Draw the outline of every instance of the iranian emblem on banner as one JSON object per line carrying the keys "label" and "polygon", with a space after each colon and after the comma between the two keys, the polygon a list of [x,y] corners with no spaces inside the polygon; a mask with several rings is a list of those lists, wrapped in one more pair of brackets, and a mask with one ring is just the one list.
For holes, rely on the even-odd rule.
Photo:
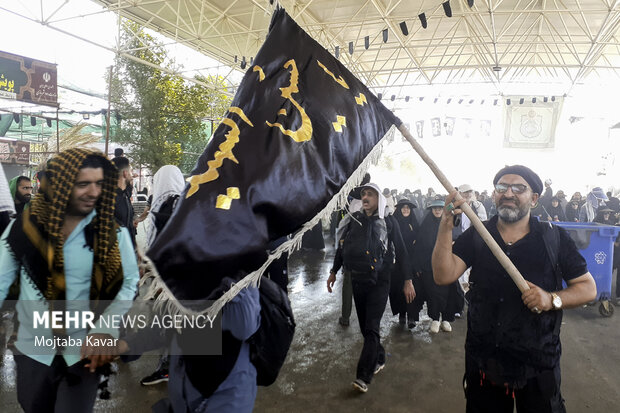
{"label": "iranian emblem on banner", "polygon": [[520,132],[524,137],[532,139],[536,139],[542,132],[542,116],[537,111],[533,110],[529,110],[526,115],[521,115],[521,121]]}
{"label": "iranian emblem on banner", "polygon": [[561,110],[563,98],[559,97],[546,102],[541,98],[536,99],[536,102],[531,102],[531,97],[524,99],[524,103],[519,103],[524,96],[510,96],[509,98],[512,104],[504,106],[505,123],[504,144],[505,147],[523,148],[550,148],[554,147],[555,141],[555,133],[557,124]]}

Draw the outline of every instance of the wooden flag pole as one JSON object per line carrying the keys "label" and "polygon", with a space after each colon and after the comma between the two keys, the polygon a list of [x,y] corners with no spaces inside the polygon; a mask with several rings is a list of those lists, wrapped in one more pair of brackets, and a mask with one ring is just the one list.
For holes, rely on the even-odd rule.
{"label": "wooden flag pole", "polygon": [[[467,203],[463,203],[460,207],[471,222],[498,261],[510,276],[521,292],[529,290],[529,287],[525,280],[518,270],[505,254],[483,224],[477,215]],[[417,142],[405,126],[402,123],[398,128],[402,135],[407,139],[414,149],[422,159],[426,163],[443,186],[449,192],[453,192],[455,188],[424,150]],[[462,199],[461,195],[457,192],[455,199],[459,200]]]}

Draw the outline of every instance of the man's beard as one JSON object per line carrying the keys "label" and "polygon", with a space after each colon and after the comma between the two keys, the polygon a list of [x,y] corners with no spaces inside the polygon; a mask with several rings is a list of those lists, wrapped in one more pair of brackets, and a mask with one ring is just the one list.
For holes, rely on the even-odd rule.
{"label": "man's beard", "polygon": [[16,199],[21,203],[26,203],[30,202],[31,199],[31,195],[23,195],[19,193],[16,193]]}
{"label": "man's beard", "polygon": [[503,205],[501,205],[501,199],[500,201],[500,206],[497,207],[498,214],[501,219],[506,222],[511,223],[516,222],[520,220],[527,215],[530,210],[530,206],[528,202],[524,205],[522,207],[517,200],[514,200],[515,204],[514,207]]}

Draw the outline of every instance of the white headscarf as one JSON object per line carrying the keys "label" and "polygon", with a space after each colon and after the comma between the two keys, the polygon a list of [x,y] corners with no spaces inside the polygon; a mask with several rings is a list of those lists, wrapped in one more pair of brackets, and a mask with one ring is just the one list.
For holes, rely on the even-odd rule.
{"label": "white headscarf", "polygon": [[[384,219],[389,213],[387,202],[386,198],[381,192],[377,184],[372,183],[368,183],[361,186],[360,189],[367,188],[372,188],[377,192],[378,196],[378,206],[377,211],[379,218]],[[360,205],[356,210],[351,210],[340,222],[336,231],[336,248],[338,248],[338,241],[343,237],[344,231],[351,219],[357,220],[352,216],[352,213],[358,211],[362,210],[361,200]]]}
{"label": "white headscarf", "polygon": [[373,183],[368,183],[366,184],[361,186],[362,189],[368,187],[374,189],[378,194],[378,208],[377,213],[378,211],[379,218],[383,219],[385,216],[389,214],[389,211],[386,211],[387,205],[387,201],[385,197],[380,190],[377,184]]}
{"label": "white headscarf", "polygon": [[14,215],[16,211],[15,210],[14,201],[11,195],[8,183],[2,166],[0,163],[0,212],[9,211],[11,215]]}
{"label": "white headscarf", "polygon": [[165,165],[158,170],[154,176],[153,181],[153,197],[149,214],[147,220],[146,232],[147,240],[147,249],[151,246],[157,235],[157,229],[155,225],[155,216],[152,212],[158,212],[164,202],[170,197],[176,195],[180,195],[184,190],[186,183],[179,168],[173,165]]}

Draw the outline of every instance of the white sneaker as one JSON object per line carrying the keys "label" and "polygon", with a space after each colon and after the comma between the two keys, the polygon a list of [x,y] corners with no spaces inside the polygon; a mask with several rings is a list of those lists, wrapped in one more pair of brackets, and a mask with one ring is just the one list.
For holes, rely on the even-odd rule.
{"label": "white sneaker", "polygon": [[364,382],[364,381],[360,379],[357,379],[352,382],[353,389],[354,388],[362,393],[366,393],[368,390],[368,384]]}
{"label": "white sneaker", "polygon": [[435,320],[433,320],[430,327],[430,332],[433,333],[438,333],[440,328],[440,322]]}
{"label": "white sneaker", "polygon": [[451,332],[452,330],[452,328],[449,322],[447,321],[442,321],[441,324],[441,329],[445,332]]}

